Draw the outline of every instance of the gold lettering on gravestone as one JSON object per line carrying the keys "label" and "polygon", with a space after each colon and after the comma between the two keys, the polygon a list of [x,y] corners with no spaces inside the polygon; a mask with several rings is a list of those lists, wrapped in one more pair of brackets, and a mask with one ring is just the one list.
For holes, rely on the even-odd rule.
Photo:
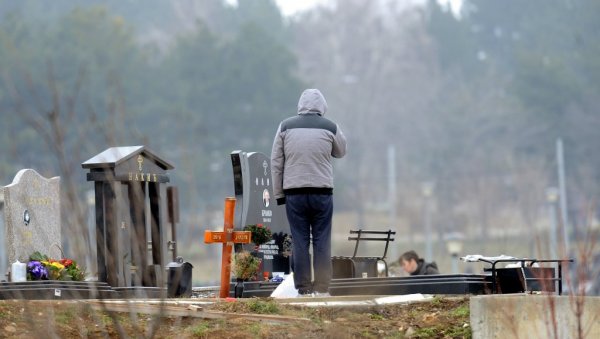
{"label": "gold lettering on gravestone", "polygon": [[32,243],[33,236],[32,232],[27,230],[23,230],[22,233],[22,237],[25,244],[26,245],[31,245]]}
{"label": "gold lettering on gravestone", "polygon": [[48,197],[27,197],[27,199],[26,200],[28,205],[50,205],[52,200]]}
{"label": "gold lettering on gravestone", "polygon": [[[213,243],[217,242],[231,245],[234,243],[251,243],[251,232],[247,231],[234,231],[230,228],[227,232],[223,231],[205,231],[205,240],[204,238],[205,243]],[[227,241],[226,233],[230,235],[232,241]]]}
{"label": "gold lettering on gravestone", "polygon": [[251,237],[251,232],[247,232],[243,231],[244,232],[234,232],[233,235],[233,239],[234,243],[250,243]]}
{"label": "gold lettering on gravestone", "polygon": [[130,172],[129,171],[128,176],[129,181],[139,181],[154,182],[158,182],[158,175],[154,173],[136,173]]}

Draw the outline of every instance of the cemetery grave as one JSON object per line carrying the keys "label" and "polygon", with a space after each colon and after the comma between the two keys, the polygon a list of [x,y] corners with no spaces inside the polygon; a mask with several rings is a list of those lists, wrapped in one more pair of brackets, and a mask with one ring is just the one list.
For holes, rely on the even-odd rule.
{"label": "cemetery grave", "polygon": [[[89,281],[76,281],[73,277],[52,276],[50,272],[43,271],[38,280],[20,282],[7,274],[0,285],[0,299],[49,299],[145,297],[157,297],[166,296],[167,289],[191,295],[191,264],[185,263],[177,256],[176,227],[178,220],[177,192],[175,187],[165,187],[169,180],[167,172],[174,167],[143,146],[112,147],[84,162],[81,167],[88,169],[87,180],[93,182],[95,198],[95,235],[97,272],[88,272]],[[74,261],[63,256],[61,245],[61,235],[59,178],[45,179],[34,171],[27,169],[19,172],[12,184],[1,189],[3,222],[1,229],[2,235],[2,274],[9,271],[9,263],[15,263],[14,267],[21,267],[16,261],[26,262],[37,251],[44,256],[40,270],[57,268],[65,272],[76,266],[70,266]],[[28,274],[34,274],[28,265]]]}
{"label": "cemetery grave", "polygon": [[[2,261],[0,265],[1,278],[0,287],[0,299],[38,299],[92,297],[111,297],[115,294],[106,283],[96,282],[73,281],[71,276],[68,281],[62,280],[42,280],[26,281],[25,266],[30,256],[35,253],[42,253],[51,258],[62,259],[60,196],[59,177],[45,178],[32,169],[23,169],[17,173],[11,184],[0,188],[0,196],[3,203],[0,207],[2,223],[0,223],[0,257]],[[21,279],[14,279],[18,274],[9,275],[8,270],[17,268],[22,268]]]}
{"label": "cemetery grave", "polygon": [[36,251],[55,257],[61,257],[61,226],[59,177],[47,179],[32,169],[23,169],[17,173],[11,184],[0,188],[0,196],[3,203],[2,211],[3,217],[2,236],[0,249],[2,261],[0,265],[1,278],[8,278],[4,275],[8,270],[8,265],[16,261],[25,262],[30,254]]}
{"label": "cemetery grave", "polygon": [[[352,231],[348,240],[355,242],[354,255],[346,257],[333,256],[334,278],[331,283],[330,292],[332,296],[361,295],[397,295],[418,293],[463,295],[468,294],[512,293],[540,291],[549,291],[560,294],[562,290],[562,260],[513,259],[522,263],[522,267],[497,270],[495,261],[489,262],[493,268],[481,274],[445,274],[425,276],[388,277],[386,259],[388,245],[393,239],[394,232],[390,230],[359,230]],[[275,272],[289,273],[291,268],[286,244],[289,239],[289,226],[286,219],[284,206],[278,206],[270,203],[269,198],[272,194],[272,188],[269,159],[263,153],[234,151],[231,155],[236,200],[241,202],[241,206],[236,208],[235,229],[240,230],[246,225],[261,223],[273,230],[273,239],[266,244],[253,249],[251,244],[236,245],[236,251],[248,251],[261,258],[263,263],[259,269],[254,280],[244,282],[241,294],[239,284],[230,287],[229,296],[256,297],[269,297],[281,282],[263,278],[274,276]],[[383,255],[378,257],[361,257],[357,255],[360,241],[381,241]],[[543,270],[545,276],[537,276],[534,272],[542,272],[534,268],[526,268],[526,263],[532,265],[536,262],[556,264]],[[384,270],[380,273],[378,269],[379,262],[383,264]]]}
{"label": "cemetery grave", "polygon": [[[287,334],[308,337],[317,337],[342,331],[348,335],[428,335],[432,333],[465,336],[471,335],[469,320],[481,333],[498,330],[493,323],[481,322],[477,316],[495,310],[494,303],[515,303],[509,299],[482,299],[474,296],[482,294],[513,294],[535,314],[539,314],[546,296],[526,298],[532,294],[560,295],[562,291],[562,265],[573,260],[550,260],[525,258],[465,257],[465,261],[482,261],[491,265],[482,274],[444,274],[429,276],[389,277],[386,269],[378,271],[378,264],[385,263],[388,246],[395,233],[391,230],[352,230],[348,240],[356,242],[353,256],[333,256],[336,272],[330,288],[331,298],[324,300],[253,298],[268,297],[281,283],[281,277],[290,273],[291,238],[283,206],[278,206],[270,199],[273,195],[269,159],[262,153],[236,151],[231,153],[235,198],[226,198],[223,230],[205,227],[205,242],[223,244],[220,298],[198,299],[181,299],[194,295],[191,283],[192,265],[177,255],[176,229],[179,217],[176,187],[165,185],[169,182],[168,171],[174,167],[143,146],[109,148],[81,164],[88,171],[87,180],[93,182],[95,199],[95,233],[97,270],[89,281],[79,281],[78,267],[74,260],[64,257],[61,246],[59,178],[46,179],[30,169],[19,171],[13,183],[0,189],[1,238],[4,242],[0,254],[3,272],[23,266],[28,259],[37,258],[38,266],[47,265],[47,279],[22,281],[22,275],[10,274],[0,284],[0,299],[51,299],[37,315],[48,317],[38,324],[61,323],[54,333],[61,335],[80,333],[73,323],[93,323],[99,317],[111,317],[113,326],[87,328],[84,333],[109,334],[137,333],[139,316],[131,319],[114,315],[119,312],[139,314],[145,320],[140,323],[168,337],[178,333],[224,336],[233,328],[243,334],[256,329],[252,322],[266,322],[260,333],[279,333],[271,324],[288,324]],[[0,301],[0,335],[12,336],[18,329],[15,325],[28,321],[27,335],[37,332],[35,322],[25,319],[29,308],[41,307],[35,301],[21,303],[18,310],[12,301]],[[431,297],[409,308],[404,305],[368,306],[365,318],[365,307],[341,307],[344,302],[368,304],[370,296],[388,295],[392,297],[422,295],[467,295],[474,298],[479,311],[469,319],[468,298]],[[236,280],[231,274],[232,254],[248,253],[260,261],[253,276]],[[359,241],[381,241],[383,255],[376,257],[358,256]],[[97,299],[107,301],[74,302],[68,306],[87,310],[80,315],[74,311],[60,319],[52,319],[57,309],[65,311],[64,301],[71,299]],[[229,328],[224,332],[219,322],[203,320],[201,332],[195,325],[193,318],[226,320]],[[558,312],[559,322],[569,324],[573,322],[569,312]],[[110,299],[141,299],[142,305],[136,308],[133,303]],[[570,309],[564,298],[556,297],[562,311]],[[507,262],[519,264],[512,267],[497,267]],[[27,265],[28,275],[34,277],[30,261]],[[313,312],[304,307],[314,303]]]}
{"label": "cemetery grave", "polygon": [[98,280],[107,283],[124,294],[133,293],[151,294],[158,296],[162,293],[165,280],[164,269],[169,261],[176,261],[176,243],[174,227],[169,230],[167,222],[175,223],[175,207],[167,209],[167,205],[176,206],[173,202],[168,203],[167,199],[175,199],[172,194],[168,195],[166,185],[169,181],[167,171],[175,168],[143,146],[112,147],[82,163],[82,167],[89,170],[86,180],[94,182],[96,214],[96,231]]}
{"label": "cemetery grave", "polygon": [[[91,272],[89,281],[41,276],[43,280],[23,281],[5,279],[0,285],[0,298],[38,299],[188,297],[192,295],[191,276],[192,265],[177,256],[176,229],[179,217],[176,187],[166,185],[170,180],[168,174],[174,167],[144,146],[110,147],[81,164],[87,171],[87,181],[93,182],[95,201],[95,235],[97,272]],[[230,154],[232,162],[235,198],[226,198],[224,231],[210,231],[206,226],[205,243],[223,243],[220,297],[268,297],[290,272],[291,239],[284,206],[278,206],[273,200],[270,160],[263,153],[235,151]],[[378,264],[385,261],[388,247],[394,233],[390,230],[352,230],[349,241],[357,241],[353,257],[333,256],[335,273],[330,292],[333,296],[362,295],[397,295],[418,293],[437,294],[485,294],[545,291],[561,294],[562,288],[562,261],[515,258],[522,266],[514,268],[496,268],[496,260],[486,261],[492,265],[490,270],[481,274],[444,274],[432,276],[387,277],[387,270],[379,273]],[[3,272],[7,272],[9,264],[14,263],[18,269],[35,252],[43,253],[48,270],[71,261],[61,254],[60,201],[59,178],[45,179],[32,170],[21,170],[11,184],[1,189],[3,223],[0,229],[5,244],[0,252]],[[243,252],[259,259],[257,271],[250,277],[231,277],[232,254]],[[359,241],[384,241],[383,255],[379,257],[361,257],[357,255]],[[540,269],[530,267],[535,263],[553,263],[557,265]]]}

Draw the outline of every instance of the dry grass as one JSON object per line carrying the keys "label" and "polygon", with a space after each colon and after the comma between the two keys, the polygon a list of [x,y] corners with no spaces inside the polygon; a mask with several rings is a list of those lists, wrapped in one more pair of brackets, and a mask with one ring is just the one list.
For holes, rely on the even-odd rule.
{"label": "dry grass", "polygon": [[[269,298],[237,299],[233,302],[220,301],[203,308],[199,316],[191,312],[190,316],[170,315],[168,311],[158,315],[134,312],[111,312],[92,309],[88,303],[81,301],[66,302],[48,301],[0,301],[0,337],[17,338],[40,337],[58,337],[62,338],[81,337],[150,337],[165,338],[169,337],[188,338],[353,338],[361,337],[392,338],[412,337],[417,338],[471,338],[468,298],[436,298],[431,301],[412,304],[365,307],[303,307],[280,304]],[[218,315],[211,319],[205,318],[202,314]]]}

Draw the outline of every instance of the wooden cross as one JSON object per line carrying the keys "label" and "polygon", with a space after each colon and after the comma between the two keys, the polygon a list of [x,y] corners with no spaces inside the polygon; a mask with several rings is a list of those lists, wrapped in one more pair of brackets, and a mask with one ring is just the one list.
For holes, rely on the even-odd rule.
{"label": "wooden cross", "polygon": [[236,199],[232,197],[225,198],[224,219],[224,231],[205,231],[204,238],[204,242],[208,244],[213,243],[223,243],[221,273],[220,296],[221,298],[225,298],[229,297],[231,266],[231,260],[233,245],[235,243],[251,243],[251,232],[247,231],[234,231],[233,229],[234,215]]}

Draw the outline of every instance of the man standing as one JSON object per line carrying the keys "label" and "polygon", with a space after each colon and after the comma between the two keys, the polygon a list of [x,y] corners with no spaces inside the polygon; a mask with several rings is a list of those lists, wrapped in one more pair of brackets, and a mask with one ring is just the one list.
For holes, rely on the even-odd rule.
{"label": "man standing", "polygon": [[426,263],[424,259],[420,258],[414,250],[406,252],[402,254],[399,260],[401,265],[405,272],[411,275],[430,275],[439,274],[438,268],[436,262]]}
{"label": "man standing", "polygon": [[[323,117],[327,110],[327,104],[319,89],[306,89],[300,97],[298,104],[298,115],[287,119],[280,123],[274,140],[271,157],[274,196],[278,205],[286,204],[286,211],[291,230],[292,240],[292,267],[294,274],[294,284],[300,295],[327,295],[332,274],[331,257],[331,237],[333,202],[333,168],[331,163],[332,157],[341,158],[346,154],[346,140],[338,125]],[[314,282],[311,278],[311,263],[309,252],[311,235],[313,244],[313,254]]]}

